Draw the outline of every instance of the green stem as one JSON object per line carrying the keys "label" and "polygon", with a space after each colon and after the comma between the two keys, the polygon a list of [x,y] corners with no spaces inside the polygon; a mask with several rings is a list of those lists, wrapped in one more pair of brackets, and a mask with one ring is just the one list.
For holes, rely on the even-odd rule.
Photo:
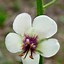
{"label": "green stem", "polygon": [[[44,13],[44,8],[41,6],[45,5],[43,4],[43,0],[36,0],[37,4],[37,16],[45,14]],[[44,59],[40,54],[40,59],[39,64],[44,64],[43,58]]]}
{"label": "green stem", "polygon": [[43,6],[43,1],[41,0],[36,0],[37,4],[37,16],[44,14],[44,10],[42,6]]}
{"label": "green stem", "polygon": [[56,2],[58,0],[53,0],[47,4],[46,3],[43,7],[44,9],[47,8]]}
{"label": "green stem", "polygon": [[39,64],[44,64],[44,59],[40,54],[40,59]]}

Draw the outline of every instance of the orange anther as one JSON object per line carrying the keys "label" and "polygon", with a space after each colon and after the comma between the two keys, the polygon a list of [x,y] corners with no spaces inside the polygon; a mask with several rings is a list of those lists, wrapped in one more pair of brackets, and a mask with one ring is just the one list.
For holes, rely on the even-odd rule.
{"label": "orange anther", "polygon": [[32,59],[34,59],[33,56],[30,55],[29,57]]}
{"label": "orange anther", "polygon": [[33,42],[30,46],[31,49],[34,45]]}
{"label": "orange anther", "polygon": [[26,42],[26,44],[30,44],[30,42]]}
{"label": "orange anther", "polygon": [[20,54],[18,55],[20,56],[24,56],[24,53]]}

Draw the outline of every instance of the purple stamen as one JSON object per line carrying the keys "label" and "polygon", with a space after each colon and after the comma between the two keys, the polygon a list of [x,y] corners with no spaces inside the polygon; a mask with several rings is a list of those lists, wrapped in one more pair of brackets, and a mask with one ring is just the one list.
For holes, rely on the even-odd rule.
{"label": "purple stamen", "polygon": [[31,52],[30,58],[33,59],[33,53],[35,52],[38,42],[37,38],[38,40],[38,36],[34,36],[30,37],[29,35],[25,35],[23,42],[24,43],[22,49],[24,50],[22,51],[26,51],[23,53],[26,53],[25,57],[24,57],[25,59],[29,51]]}

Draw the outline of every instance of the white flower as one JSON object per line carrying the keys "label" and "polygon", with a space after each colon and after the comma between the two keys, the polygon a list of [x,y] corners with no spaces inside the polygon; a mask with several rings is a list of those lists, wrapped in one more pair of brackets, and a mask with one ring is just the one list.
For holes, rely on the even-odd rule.
{"label": "white flower", "polygon": [[54,56],[59,50],[60,46],[57,39],[51,38],[52,39],[48,39],[53,36],[57,31],[57,25],[54,20],[49,17],[45,15],[41,15],[36,17],[33,22],[32,24],[32,20],[30,15],[26,13],[21,13],[23,14],[19,14],[15,19],[13,24],[13,28],[16,33],[10,33],[6,36],[5,43],[7,48],[10,52],[15,53],[20,52],[21,54],[20,55],[22,59],[23,63],[24,64],[39,64],[39,60],[40,56],[39,57],[40,53],[43,57],[48,57],[46,58]]}

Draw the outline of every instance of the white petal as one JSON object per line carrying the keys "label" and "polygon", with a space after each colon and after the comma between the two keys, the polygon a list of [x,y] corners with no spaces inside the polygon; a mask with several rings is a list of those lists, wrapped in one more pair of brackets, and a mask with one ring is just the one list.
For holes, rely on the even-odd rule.
{"label": "white petal", "polygon": [[44,41],[38,45],[38,50],[39,50],[44,54],[40,54],[45,57],[49,57],[53,56],[59,51],[60,47],[60,46],[57,39],[49,39],[45,41]]}
{"label": "white petal", "polygon": [[57,25],[55,21],[49,17],[45,15],[40,15],[42,16],[39,16],[34,19],[33,26],[37,32],[39,34],[40,38],[48,38],[54,35],[57,31]]}
{"label": "white petal", "polygon": [[6,36],[5,41],[6,47],[8,50],[9,51],[13,53],[20,52],[21,50],[22,43],[22,39],[21,36],[18,35],[14,33],[10,33]]}
{"label": "white petal", "polygon": [[31,36],[32,38],[32,36],[36,36],[37,34],[36,30],[32,27],[25,33]]}
{"label": "white petal", "polygon": [[40,58],[39,53],[38,55],[37,53],[33,55],[34,60],[33,58],[32,60],[29,56],[29,53],[25,59],[22,58],[22,60],[23,64],[39,64],[39,60]]}
{"label": "white petal", "polygon": [[16,33],[21,34],[23,35],[31,26],[31,16],[30,15],[26,13],[21,13],[23,14],[19,14],[15,19],[13,24],[13,28]]}

